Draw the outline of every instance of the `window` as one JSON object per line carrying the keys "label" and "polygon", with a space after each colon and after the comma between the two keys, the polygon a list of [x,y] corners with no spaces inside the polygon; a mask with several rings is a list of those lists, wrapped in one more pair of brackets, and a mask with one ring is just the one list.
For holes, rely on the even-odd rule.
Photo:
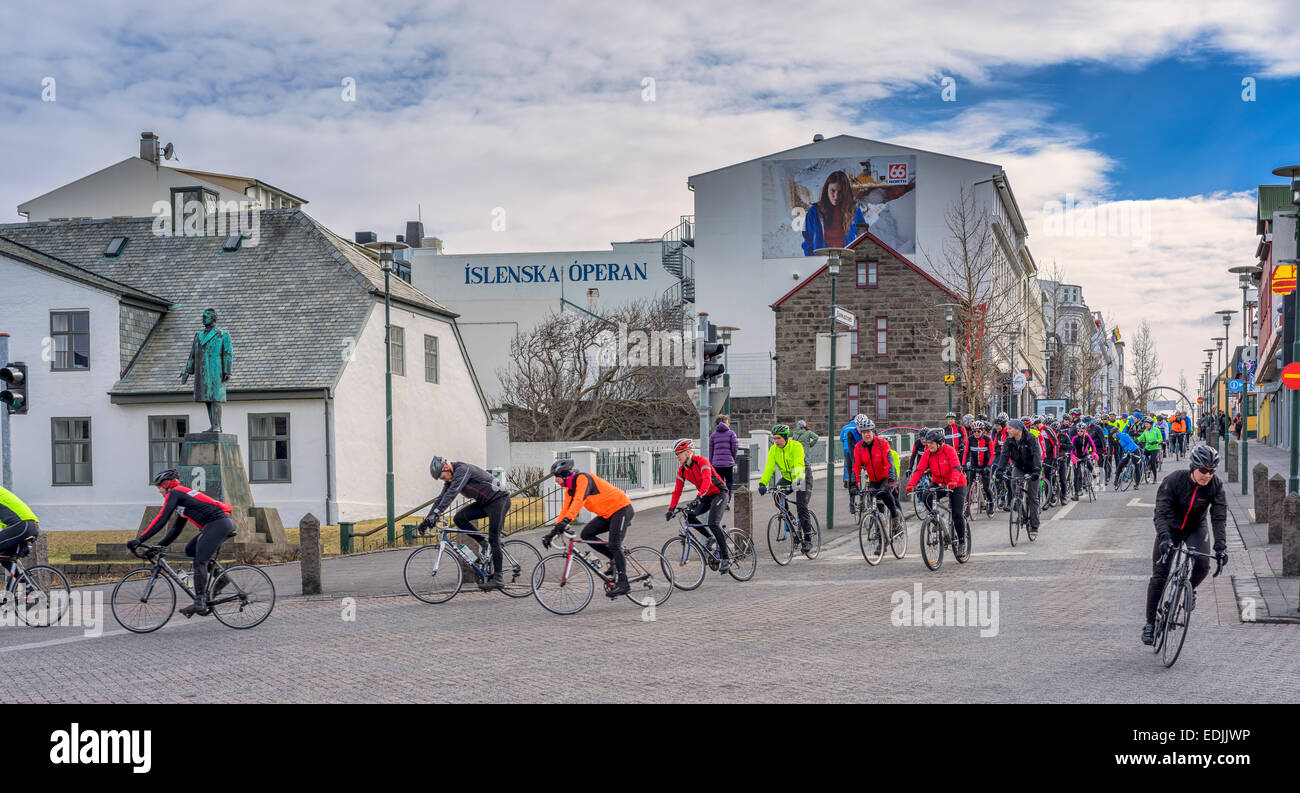
{"label": "window", "polygon": [[878,286],[877,269],[877,262],[873,261],[857,263],[857,287],[874,287]]}
{"label": "window", "polygon": [[404,329],[397,326],[390,326],[390,353],[392,374],[405,376],[404,361]]}
{"label": "window", "polygon": [[888,397],[886,384],[876,384],[876,419],[884,419],[888,417]]}
{"label": "window", "polygon": [[886,317],[876,317],[876,355],[888,355],[887,338],[888,326]]}
{"label": "window", "polygon": [[57,486],[62,485],[92,485],[90,417],[82,418],[52,418],[52,484]]}
{"label": "window", "polygon": [[52,371],[61,371],[84,370],[89,368],[89,311],[53,311],[51,315],[51,336],[53,344],[53,352]]}
{"label": "window", "polygon": [[847,397],[848,415],[850,420],[860,413],[860,386],[856,384],[850,384],[847,388]]}
{"label": "window", "polygon": [[191,187],[171,187],[171,201],[173,233],[178,236],[184,235],[187,229],[193,234],[204,235],[209,218],[216,219],[218,195],[214,192],[197,186]]}
{"label": "window", "polygon": [[126,245],[128,238],[124,236],[119,236],[111,239],[105,250],[104,257],[113,258],[120,256]]}
{"label": "window", "polygon": [[291,482],[290,457],[289,413],[278,413],[276,414],[249,414],[249,434],[250,482]]}
{"label": "window", "polygon": [[435,384],[439,382],[438,353],[438,338],[430,335],[424,335],[424,342],[425,368],[425,377],[426,381]]}
{"label": "window", "polygon": [[181,455],[181,443],[188,429],[188,416],[150,416],[148,420],[150,477],[170,468],[176,468],[180,465]]}
{"label": "window", "polygon": [[860,330],[856,328],[848,332],[851,349],[851,356],[857,356],[859,353],[859,340]]}

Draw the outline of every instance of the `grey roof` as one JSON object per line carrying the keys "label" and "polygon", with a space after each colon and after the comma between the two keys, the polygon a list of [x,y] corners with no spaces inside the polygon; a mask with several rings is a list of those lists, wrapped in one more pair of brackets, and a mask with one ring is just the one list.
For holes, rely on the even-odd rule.
{"label": "grey roof", "polygon": [[127,297],[164,308],[168,306],[170,301],[126,284],[121,283],[48,255],[43,252],[0,237],[0,254],[16,259],[112,294],[120,298]]}
{"label": "grey roof", "polygon": [[[377,294],[383,295],[383,274],[377,263],[352,244],[325,229],[299,209],[261,211],[258,245],[246,240],[239,252],[222,252],[224,237],[157,237],[152,231],[153,217],[27,223],[0,225],[0,239],[31,248],[92,274],[173,303],[127,373],[110,391],[114,396],[193,392],[179,381],[195,333],[202,328],[201,313],[207,306],[217,309],[220,327],[231,333],[235,364],[227,390],[242,391],[333,388],[342,374],[348,342],[359,337]],[[398,278],[392,278],[393,301],[450,317],[456,316],[438,302]],[[104,258],[104,245],[115,235],[131,238],[120,258]]]}

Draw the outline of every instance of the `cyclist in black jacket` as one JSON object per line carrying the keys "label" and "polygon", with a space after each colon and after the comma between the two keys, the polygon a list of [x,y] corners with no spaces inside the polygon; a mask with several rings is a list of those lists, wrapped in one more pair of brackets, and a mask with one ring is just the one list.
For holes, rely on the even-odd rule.
{"label": "cyclist in black jacket", "polygon": [[465,532],[477,531],[472,521],[488,517],[488,549],[484,549],[479,541],[481,555],[486,555],[490,549],[492,570],[487,579],[479,584],[480,589],[500,589],[503,585],[500,572],[502,564],[500,537],[511,503],[508,492],[499,486],[495,477],[483,469],[468,463],[448,461],[441,457],[434,457],[429,467],[432,476],[445,482],[443,490],[419,528],[422,533],[435,527],[437,520],[458,495],[464,495],[472,501],[458,510],[453,517],[453,523]]}
{"label": "cyclist in black jacket", "polygon": [[1011,467],[1013,485],[1009,491],[1011,498],[1019,497],[1021,479],[1025,480],[1027,509],[1027,529],[1036,538],[1039,527],[1039,498],[1037,481],[1044,468],[1041,448],[1038,441],[1020,420],[1008,423],[1006,440],[995,462],[995,470],[999,477],[1006,475]]}
{"label": "cyclist in black jacket", "polygon": [[[1207,511],[1214,539],[1213,544],[1214,555],[1220,568],[1228,563],[1226,548],[1226,496],[1222,481],[1214,475],[1221,458],[1213,446],[1199,445],[1189,455],[1190,469],[1176,471],[1165,477],[1158,488],[1154,513],[1156,537],[1153,549],[1153,573],[1148,583],[1146,619],[1141,638],[1144,644],[1153,644],[1154,624],[1158,603],[1168,575],[1172,557],[1169,551],[1183,541],[1193,550],[1208,554],[1209,536],[1206,524]],[[1195,589],[1209,573],[1209,559],[1194,556],[1192,575],[1193,593],[1190,607],[1195,608]]]}
{"label": "cyclist in black jacket", "polygon": [[216,557],[222,543],[236,534],[236,525],[231,516],[232,506],[210,497],[201,491],[181,486],[177,469],[169,469],[156,475],[152,481],[165,500],[161,510],[152,522],[135,538],[127,542],[127,548],[133,551],[161,529],[174,514],[173,526],[159,544],[166,547],[177,538],[187,520],[199,528],[199,533],[186,546],[185,555],[195,560],[193,574],[195,597],[193,604],[180,609],[180,613],[188,618],[195,614],[206,615],[209,611],[206,599],[208,562]]}

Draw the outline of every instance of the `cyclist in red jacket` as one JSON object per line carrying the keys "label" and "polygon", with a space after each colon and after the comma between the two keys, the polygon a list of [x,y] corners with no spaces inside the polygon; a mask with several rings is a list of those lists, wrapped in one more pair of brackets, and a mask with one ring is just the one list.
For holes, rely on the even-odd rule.
{"label": "cyclist in red jacket", "polygon": [[[851,491],[851,513],[854,501],[861,493],[860,486],[862,472],[866,474],[866,487],[870,495],[880,494],[891,515],[891,527],[895,532],[902,529],[901,517],[894,489],[897,479],[893,464],[889,441],[876,435],[874,422],[868,419],[858,425],[863,438],[854,446],[853,473],[853,487]],[[863,499],[860,508],[866,509],[871,499]]]}
{"label": "cyclist in red jacket", "polygon": [[967,490],[967,481],[962,471],[956,450],[946,443],[944,430],[932,430],[922,438],[925,449],[907,485],[907,492],[911,493],[923,475],[928,471],[934,484],[951,489],[949,499],[953,523],[959,542],[965,543],[966,529],[964,518],[964,509]]}
{"label": "cyclist in red jacket", "polygon": [[720,559],[720,572],[725,573],[729,570],[730,564],[725,535],[720,524],[721,516],[726,507],[728,499],[728,490],[721,476],[705,457],[691,454],[693,443],[691,439],[680,439],[674,446],[674,453],[681,464],[676,475],[675,487],[666,517],[669,522],[673,519],[685,482],[690,481],[697,489],[697,497],[686,509],[688,524],[696,519],[702,513],[708,512],[707,526],[715,541]]}

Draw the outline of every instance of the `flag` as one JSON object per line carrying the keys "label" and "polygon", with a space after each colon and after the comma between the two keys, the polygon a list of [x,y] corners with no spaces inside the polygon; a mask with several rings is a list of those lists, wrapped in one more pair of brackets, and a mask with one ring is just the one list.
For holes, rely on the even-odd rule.
{"label": "flag", "polygon": [[1112,340],[1114,343],[1118,343],[1121,341],[1121,337],[1120,333],[1117,327],[1112,329],[1111,336],[1112,334]]}

